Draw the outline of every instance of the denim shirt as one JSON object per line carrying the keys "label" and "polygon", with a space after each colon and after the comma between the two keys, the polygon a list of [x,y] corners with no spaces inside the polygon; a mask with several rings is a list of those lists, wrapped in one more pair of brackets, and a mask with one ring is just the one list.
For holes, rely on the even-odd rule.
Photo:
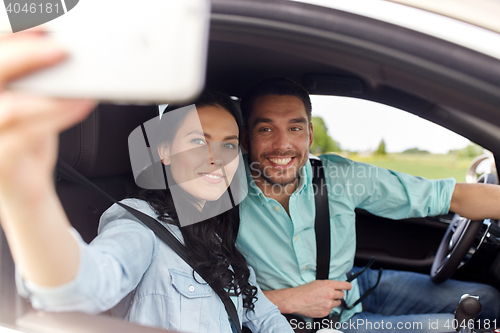
{"label": "denim shirt", "polygon": [[[113,315],[140,324],[185,332],[211,332],[232,333],[228,315],[220,298],[202,278],[183,260],[168,246],[161,241],[151,230],[140,223],[129,213],[118,205],[112,205],[101,217],[98,236],[88,245],[74,232],[80,247],[80,265],[76,277],[66,284],[53,288],[41,287],[21,279],[21,273],[17,274],[18,290],[21,295],[30,298],[33,306],[38,309],[49,311],[80,311],[95,314],[111,309]],[[254,312],[244,310],[241,294],[236,302],[240,322],[255,332],[293,332],[288,323],[273,303],[268,300],[259,288]],[[136,199],[127,199],[122,202],[155,218],[156,214],[147,202]],[[181,230],[175,226],[161,222],[165,226],[182,242]],[[251,274],[249,282],[256,286],[255,273],[250,269]]]}

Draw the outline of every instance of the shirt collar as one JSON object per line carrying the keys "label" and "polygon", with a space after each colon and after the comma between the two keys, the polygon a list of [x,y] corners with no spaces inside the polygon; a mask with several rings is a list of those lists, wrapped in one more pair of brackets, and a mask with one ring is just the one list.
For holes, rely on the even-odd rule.
{"label": "shirt collar", "polygon": [[312,167],[309,158],[306,162],[306,163],[302,169],[300,171],[300,176],[298,186],[293,195],[295,194],[299,194],[305,190],[308,186],[311,186],[312,182]]}

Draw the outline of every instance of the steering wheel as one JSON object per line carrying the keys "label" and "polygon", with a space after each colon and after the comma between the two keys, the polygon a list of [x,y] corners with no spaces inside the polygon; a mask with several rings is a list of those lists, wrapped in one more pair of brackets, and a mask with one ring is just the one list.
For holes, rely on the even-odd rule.
{"label": "steering wheel", "polygon": [[[472,221],[457,214],[455,214],[447,229],[438,249],[432,266],[430,275],[433,282],[438,284],[443,282],[450,278],[456,270],[464,265],[472,256],[483,242],[485,233],[480,234],[484,236],[479,238],[479,242],[474,242],[483,226],[487,228],[490,222],[489,220],[481,221]],[[477,183],[494,184],[498,184],[496,176],[492,174],[484,174],[478,179]]]}

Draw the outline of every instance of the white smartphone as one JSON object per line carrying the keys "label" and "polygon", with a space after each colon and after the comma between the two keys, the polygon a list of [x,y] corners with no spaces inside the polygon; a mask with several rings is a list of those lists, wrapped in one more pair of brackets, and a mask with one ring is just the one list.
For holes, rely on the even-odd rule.
{"label": "white smartphone", "polygon": [[[11,83],[7,88],[33,92],[58,97],[94,98],[103,101],[131,103],[160,103],[183,102],[197,95],[203,88],[205,77],[210,9],[210,0],[85,0],[79,2],[63,15],[42,25],[51,37],[68,51],[70,57],[60,64],[48,69],[40,71]],[[10,7],[11,10],[22,7]],[[59,0],[64,4],[65,0]]]}

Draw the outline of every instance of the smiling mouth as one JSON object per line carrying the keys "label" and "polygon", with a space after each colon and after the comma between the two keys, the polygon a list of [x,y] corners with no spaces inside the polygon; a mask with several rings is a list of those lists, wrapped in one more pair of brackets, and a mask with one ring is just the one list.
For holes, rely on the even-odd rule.
{"label": "smiling mouth", "polygon": [[206,173],[199,173],[199,175],[203,177],[208,177],[206,178],[217,180],[217,179],[221,179],[224,177],[220,174]]}
{"label": "smiling mouth", "polygon": [[217,184],[223,181],[224,179],[223,175],[222,174],[212,173],[198,173],[199,176],[203,179],[209,183],[213,184]]}
{"label": "smiling mouth", "polygon": [[284,158],[268,158],[269,161],[274,164],[278,166],[286,166],[290,164],[295,157],[288,157]]}

